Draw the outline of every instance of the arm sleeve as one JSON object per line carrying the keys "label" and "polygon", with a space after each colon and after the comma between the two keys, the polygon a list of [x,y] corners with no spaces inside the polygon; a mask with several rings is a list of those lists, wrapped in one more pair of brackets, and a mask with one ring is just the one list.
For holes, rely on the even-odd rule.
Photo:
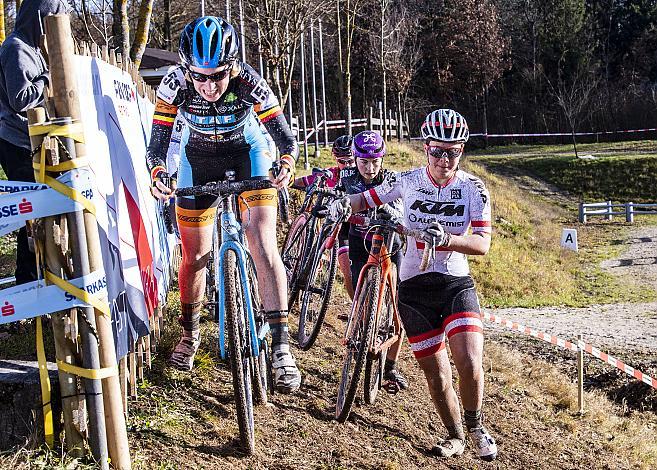
{"label": "arm sleeve", "polygon": [[151,174],[151,180],[161,171],[166,171],[166,163],[167,153],[172,135],[173,127],[178,111],[178,106],[181,100],[180,97],[183,86],[181,82],[184,78],[179,70],[173,68],[165,76],[158,88],[155,109],[153,117],[151,136],[146,156],[148,169]]}
{"label": "arm sleeve", "polygon": [[240,77],[243,83],[250,88],[250,93],[248,94],[247,101],[251,102],[258,117],[274,141],[281,155],[290,155],[294,160],[293,164],[298,159],[299,153],[296,139],[293,135],[286,120],[282,109],[276,96],[265,80],[258,75],[253,68],[243,63],[240,73]]}
{"label": "arm sleeve", "polygon": [[368,208],[372,208],[378,206],[391,203],[396,200],[402,198],[403,193],[402,180],[398,174],[390,172],[381,184],[362,193]]}
{"label": "arm sleeve", "polygon": [[471,197],[469,198],[470,206],[470,221],[472,229],[472,233],[492,233],[491,212],[491,205],[489,192],[482,181],[477,178],[470,178],[471,186]]}
{"label": "arm sleeve", "polygon": [[1,68],[4,72],[8,102],[14,112],[19,113],[35,107],[42,102],[44,88],[49,82],[48,73],[43,73],[36,76],[30,72],[39,69],[41,66],[35,62],[34,58],[21,49],[16,47],[4,57]]}

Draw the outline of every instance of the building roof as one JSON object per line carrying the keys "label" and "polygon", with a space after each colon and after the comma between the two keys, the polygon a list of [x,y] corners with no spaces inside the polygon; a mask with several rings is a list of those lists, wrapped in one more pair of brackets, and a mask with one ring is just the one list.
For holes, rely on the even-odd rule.
{"label": "building roof", "polygon": [[161,67],[166,67],[177,64],[180,61],[178,53],[155,48],[146,48],[140,64],[140,70],[147,69],[157,69]]}

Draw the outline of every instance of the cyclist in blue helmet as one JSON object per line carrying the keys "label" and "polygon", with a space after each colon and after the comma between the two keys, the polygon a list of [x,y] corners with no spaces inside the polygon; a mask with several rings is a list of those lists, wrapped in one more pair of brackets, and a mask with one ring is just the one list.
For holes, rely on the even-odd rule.
{"label": "cyclist in blue helmet", "polygon": [[[301,376],[289,348],[287,321],[288,308],[286,274],[277,248],[276,235],[277,188],[285,187],[293,178],[298,148],[276,97],[267,83],[252,67],[237,59],[238,35],[231,25],[220,17],[206,16],[190,22],[182,31],[179,49],[181,64],[170,69],[158,87],[151,139],[147,153],[147,162],[153,182],[152,194],[159,199],[171,198],[172,190],[163,183],[168,180],[166,158],[175,118],[180,115],[186,124],[182,140],[177,182],[178,186],[191,186],[224,179],[227,170],[235,170],[237,179],[269,178],[276,188],[243,193],[240,198],[240,209],[249,223],[245,229],[248,241],[259,249],[252,251],[260,283],[261,296],[272,334],[272,362],[276,387],[284,393],[299,389]],[[218,201],[216,197],[177,197],[176,211],[182,244],[183,257],[179,275],[183,334],[171,357],[172,366],[185,370],[192,370],[194,357],[200,343],[199,319],[205,288],[205,270],[212,244],[213,227]],[[283,170],[276,177],[269,171],[275,159],[266,134],[270,135],[277,148]]]}

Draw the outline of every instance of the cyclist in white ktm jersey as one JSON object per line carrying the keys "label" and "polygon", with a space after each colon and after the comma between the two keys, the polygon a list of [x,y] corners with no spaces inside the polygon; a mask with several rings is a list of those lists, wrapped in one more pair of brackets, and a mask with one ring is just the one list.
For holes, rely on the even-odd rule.
{"label": "cyclist in white ktm jersey", "polygon": [[[480,179],[458,168],[469,133],[466,121],[458,112],[448,109],[440,109],[428,114],[421,128],[428,164],[424,167],[404,172],[376,187],[334,202],[329,206],[330,216],[335,219],[401,198],[404,206],[404,225],[410,228],[424,230],[424,241],[410,239],[401,263],[399,295],[399,307],[401,318],[414,354],[425,375],[434,404],[447,430],[447,437],[439,440],[432,450],[437,456],[448,457],[462,454],[465,448],[465,435],[462,423],[458,396],[453,388],[451,367],[446,347],[447,341],[459,376],[459,386],[467,431],[481,459],[492,462],[497,456],[497,444],[483,425],[482,412],[484,374],[482,366],[483,344],[483,327],[480,308],[473,280],[469,273],[467,255],[486,255],[491,244],[491,206],[489,193]],[[435,258],[425,271],[418,270],[426,242],[435,246]]]}

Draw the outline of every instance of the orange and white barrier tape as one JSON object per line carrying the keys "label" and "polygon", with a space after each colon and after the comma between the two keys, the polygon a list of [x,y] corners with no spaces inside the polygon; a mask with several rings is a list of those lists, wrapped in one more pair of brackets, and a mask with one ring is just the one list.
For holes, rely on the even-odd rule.
{"label": "orange and white barrier tape", "polygon": [[520,333],[540,339],[551,344],[556,345],[577,353],[580,349],[599,359],[654,388],[657,389],[657,379],[639,371],[610,355],[601,351],[590,344],[580,341],[574,343],[534,329],[501,317],[493,315],[487,312],[483,312],[482,315],[484,319],[504,326]]}

